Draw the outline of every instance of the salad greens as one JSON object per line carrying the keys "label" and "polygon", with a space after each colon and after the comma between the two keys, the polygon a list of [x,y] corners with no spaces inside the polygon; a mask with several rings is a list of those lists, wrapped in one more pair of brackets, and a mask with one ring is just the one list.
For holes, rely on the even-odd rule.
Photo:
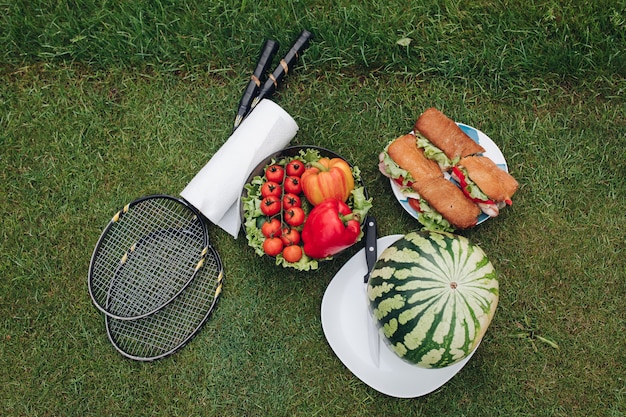
{"label": "salad greens", "polygon": [[458,159],[452,160],[441,150],[435,146],[419,132],[415,134],[417,141],[417,146],[424,149],[424,154],[428,159],[435,160],[441,168],[441,169],[445,171],[456,165],[459,161]]}

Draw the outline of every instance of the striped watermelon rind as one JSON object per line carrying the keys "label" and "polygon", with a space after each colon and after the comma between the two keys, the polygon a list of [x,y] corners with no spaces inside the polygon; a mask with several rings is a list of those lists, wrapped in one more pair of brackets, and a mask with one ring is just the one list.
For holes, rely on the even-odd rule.
{"label": "striped watermelon rind", "polygon": [[441,368],[458,362],[469,355],[480,343],[495,313],[499,296],[499,288],[496,271],[482,249],[464,237],[445,232],[429,231],[420,231],[407,234],[382,252],[372,272],[368,286],[368,296],[369,308],[385,339],[396,354],[406,361],[423,368]]}

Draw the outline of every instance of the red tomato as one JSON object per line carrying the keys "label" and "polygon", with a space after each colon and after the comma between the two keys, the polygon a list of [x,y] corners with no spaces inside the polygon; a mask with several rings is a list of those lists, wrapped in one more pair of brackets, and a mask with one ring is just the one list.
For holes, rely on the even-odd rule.
{"label": "red tomato", "polygon": [[295,229],[286,227],[282,229],[281,239],[283,242],[284,246],[297,245],[300,241],[300,233]]}
{"label": "red tomato", "polygon": [[[404,186],[404,178],[401,176],[393,180],[401,186]],[[408,181],[406,185],[410,187],[413,183],[414,182]]]}
{"label": "red tomato", "polygon": [[270,256],[275,256],[282,252],[283,248],[283,244],[282,240],[278,237],[273,237],[269,238],[266,238],[263,244],[263,249],[266,254]]}
{"label": "red tomato", "polygon": [[274,165],[271,165],[266,168],[265,175],[268,181],[272,181],[278,183],[278,184],[282,184],[285,172],[285,171],[283,167],[277,164],[272,164]]}
{"label": "red tomato", "polygon": [[305,215],[304,210],[300,207],[293,207],[288,210],[285,210],[284,215],[284,219],[286,223],[293,227],[299,226],[303,223],[305,219]]}
{"label": "red tomato", "polygon": [[412,207],[415,211],[419,212],[418,213],[422,211],[420,207],[420,203],[418,199],[412,198],[408,198],[408,202],[411,208]]}
{"label": "red tomato", "polygon": [[283,257],[287,262],[294,263],[299,261],[302,257],[303,253],[302,254],[302,249],[300,246],[296,245],[292,245],[284,248],[282,252]]}
{"label": "red tomato", "polygon": [[286,172],[288,176],[294,176],[299,177],[304,173],[305,169],[305,164],[301,161],[296,159],[289,162],[286,167]]}
{"label": "red tomato", "polygon": [[276,196],[271,195],[262,199],[260,208],[264,215],[268,216],[272,216],[280,212],[281,208],[281,202],[280,198]]}
{"label": "red tomato", "polygon": [[301,207],[301,200],[299,196],[295,194],[292,193],[288,193],[283,196],[282,200],[283,210],[287,210],[293,207]]}
{"label": "red tomato", "polygon": [[300,178],[295,176],[289,176],[285,178],[285,182],[283,185],[286,193],[300,194],[302,191],[302,186],[300,180]]}
{"label": "red tomato", "polygon": [[280,185],[280,184],[277,183],[272,181],[267,181],[262,185],[261,189],[261,193],[262,197],[266,197],[272,195],[280,197],[282,193],[282,189]]}
{"label": "red tomato", "polygon": [[267,237],[271,237],[278,236],[281,232],[281,221],[276,218],[274,218],[269,221],[267,221],[262,225],[262,229],[261,230],[264,236]]}

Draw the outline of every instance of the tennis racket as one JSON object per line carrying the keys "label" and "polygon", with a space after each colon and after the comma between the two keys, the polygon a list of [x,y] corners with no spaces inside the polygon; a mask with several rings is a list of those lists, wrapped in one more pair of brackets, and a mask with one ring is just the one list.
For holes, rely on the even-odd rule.
{"label": "tennis racket", "polygon": [[[184,199],[165,195],[151,195],[136,200],[126,205],[113,216],[99,238],[91,258],[88,276],[89,293],[95,306],[104,313],[109,338],[117,350],[127,357],[138,360],[154,360],[168,355],[179,349],[193,337],[208,318],[221,293],[223,280],[223,268],[218,254],[209,243],[207,224],[208,220],[194,207]],[[264,92],[264,97],[270,97],[274,90]],[[268,59],[263,53],[259,59]]]}
{"label": "tennis racket", "polygon": [[135,320],[119,320],[107,315],[105,321],[108,338],[114,346],[123,356],[140,361],[151,361],[171,355],[187,344],[199,331],[208,319],[218,300],[222,290],[223,276],[223,268],[218,254],[210,247],[204,259],[204,267],[199,270],[197,276],[185,291],[163,309],[147,317]]}
{"label": "tennis racket", "polygon": [[90,295],[96,307],[109,316],[121,320],[133,320],[151,315],[169,304],[189,285],[202,267],[208,248],[208,232],[206,223],[199,212],[184,200],[166,195],[153,195],[138,199],[125,206],[114,215],[99,238],[91,258],[88,285]]}

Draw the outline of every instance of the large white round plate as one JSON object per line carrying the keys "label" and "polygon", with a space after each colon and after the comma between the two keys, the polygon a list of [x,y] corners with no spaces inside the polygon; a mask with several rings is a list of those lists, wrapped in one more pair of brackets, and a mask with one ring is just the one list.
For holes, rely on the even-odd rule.
{"label": "large white round plate", "polygon": [[[380,362],[377,368],[369,353],[368,328],[371,324],[367,315],[366,299],[363,278],[367,270],[364,249],[361,249],[339,270],[326,289],[321,306],[321,316],[323,331],[333,351],[346,367],[363,382],[381,393],[398,398],[412,398],[425,395],[442,386],[461,370],[474,354],[475,350],[460,362],[444,368],[436,369],[419,368],[402,360],[380,338]],[[392,235],[377,239],[378,254],[404,235]]]}
{"label": "large white round plate", "polygon": [[[499,167],[507,172],[508,172],[508,166],[503,154],[495,143],[485,134],[481,131],[470,126],[458,122],[456,123],[461,129],[461,130],[477,143],[481,145],[486,151],[482,154],[489,158]],[[410,206],[408,198],[403,194],[402,194],[400,186],[392,179],[390,179],[391,188],[397,200],[408,213],[416,219],[418,218],[418,212]],[[481,213],[476,224],[480,224],[489,219],[488,215]],[[455,184],[457,183],[451,179],[448,173],[443,174]]]}

